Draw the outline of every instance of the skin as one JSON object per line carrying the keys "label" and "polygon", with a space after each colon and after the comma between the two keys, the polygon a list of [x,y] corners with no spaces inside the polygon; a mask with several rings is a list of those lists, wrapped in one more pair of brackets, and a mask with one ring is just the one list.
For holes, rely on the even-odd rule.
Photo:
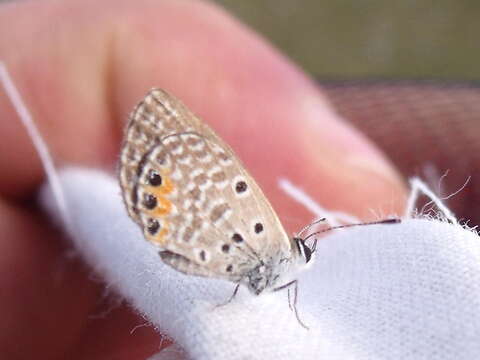
{"label": "skin", "polygon": [[[405,192],[404,183],[383,155],[361,134],[336,115],[313,82],[281,54],[252,31],[212,4],[194,1],[106,0],[101,2],[90,0],[52,1],[47,0],[4,4],[0,7],[0,59],[5,62],[58,164],[74,164],[99,168],[114,172],[123,130],[128,114],[150,87],[159,86],[173,93],[212,126],[234,149],[264,190],[290,233],[312,220],[312,215],[285,195],[277,186],[278,176],[287,177],[328,208],[352,213],[366,220],[374,217],[371,211],[390,213],[402,210]],[[0,352],[5,359],[143,359],[169,344],[149,325],[131,332],[134,327],[146,322],[126,304],[113,306],[117,295],[105,296],[104,285],[79,258],[68,257],[69,241],[58,229],[54,228],[36,205],[35,194],[45,178],[39,158],[6,95],[0,89],[0,234]]]}

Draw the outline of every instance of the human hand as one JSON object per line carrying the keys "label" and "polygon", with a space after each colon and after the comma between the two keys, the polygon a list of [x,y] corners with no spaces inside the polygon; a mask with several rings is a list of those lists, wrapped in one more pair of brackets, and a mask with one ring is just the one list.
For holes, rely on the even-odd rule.
{"label": "human hand", "polygon": [[[371,208],[392,212],[402,208],[403,184],[379,151],[333,112],[313,83],[270,46],[249,30],[213,5],[194,1],[89,1],[51,1],[8,3],[0,7],[0,59],[5,62],[59,165],[72,164],[103,168],[114,173],[126,116],[149,88],[156,86],[165,88],[179,98],[208,123],[230,144],[262,187],[289,231],[297,230],[311,219],[311,214],[285,196],[277,186],[278,176],[286,177],[306,190],[328,208],[341,210],[366,218]],[[0,253],[0,312],[2,320],[0,331],[0,352],[10,358],[141,359],[157,351],[161,343],[158,334],[150,327],[139,328],[131,334],[132,329],[145,321],[126,305],[115,309],[97,320],[91,317],[102,313],[111,305],[102,300],[103,284],[91,280],[91,273],[79,259],[69,260],[66,255],[69,243],[49,222],[35,206],[35,196],[39,186],[45,179],[41,162],[5,94],[1,92],[0,151],[0,226],[3,236]]]}

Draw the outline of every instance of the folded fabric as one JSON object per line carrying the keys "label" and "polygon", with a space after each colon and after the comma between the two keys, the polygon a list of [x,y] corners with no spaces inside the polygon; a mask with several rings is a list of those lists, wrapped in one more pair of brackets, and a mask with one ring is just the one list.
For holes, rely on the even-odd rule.
{"label": "folded fabric", "polygon": [[[68,212],[69,233],[77,250],[91,267],[113,288],[164,333],[173,338],[184,350],[183,357],[195,359],[328,359],[480,359],[480,243],[476,233],[459,225],[433,219],[405,219],[399,224],[351,228],[334,232],[318,241],[315,263],[299,277],[298,309],[300,317],[311,329],[304,330],[289,307],[286,290],[254,297],[242,288],[231,303],[220,307],[232,294],[235,285],[225,281],[187,276],[175,271],[161,262],[156,248],[144,240],[141,231],[128,217],[123,205],[117,181],[109,175],[95,170],[71,168],[59,171],[59,178]],[[52,218],[63,225],[52,188],[47,184],[42,191],[42,203]],[[166,351],[155,359],[171,357],[173,353]]]}

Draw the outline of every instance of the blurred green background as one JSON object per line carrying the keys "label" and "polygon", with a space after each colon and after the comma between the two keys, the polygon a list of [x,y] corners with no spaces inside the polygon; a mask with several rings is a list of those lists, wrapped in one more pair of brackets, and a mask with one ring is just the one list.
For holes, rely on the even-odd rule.
{"label": "blurred green background", "polygon": [[480,0],[438,0],[434,1],[418,0],[387,1],[382,0],[214,0],[219,4],[262,34],[308,72],[322,78],[359,78],[368,77],[393,78],[480,79]]}
{"label": "blurred green background", "polygon": [[393,78],[475,80],[480,79],[480,0],[403,0],[399,1],[385,0],[210,0],[220,5],[260,33],[308,72],[321,78]]}

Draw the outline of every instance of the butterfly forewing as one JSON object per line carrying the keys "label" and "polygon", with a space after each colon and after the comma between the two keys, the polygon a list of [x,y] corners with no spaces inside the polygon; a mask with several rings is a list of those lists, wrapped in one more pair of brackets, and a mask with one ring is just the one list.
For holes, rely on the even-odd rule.
{"label": "butterfly forewing", "polygon": [[290,247],[288,237],[273,210],[258,186],[228,146],[205,124],[185,107],[181,102],[162,90],[153,89],[132,113],[125,137],[125,141],[121,156],[120,177],[123,195],[129,214],[142,228],[146,239],[165,250],[160,253],[163,261],[180,271],[193,275],[221,277],[238,282],[243,275],[270,256],[289,257]]}

